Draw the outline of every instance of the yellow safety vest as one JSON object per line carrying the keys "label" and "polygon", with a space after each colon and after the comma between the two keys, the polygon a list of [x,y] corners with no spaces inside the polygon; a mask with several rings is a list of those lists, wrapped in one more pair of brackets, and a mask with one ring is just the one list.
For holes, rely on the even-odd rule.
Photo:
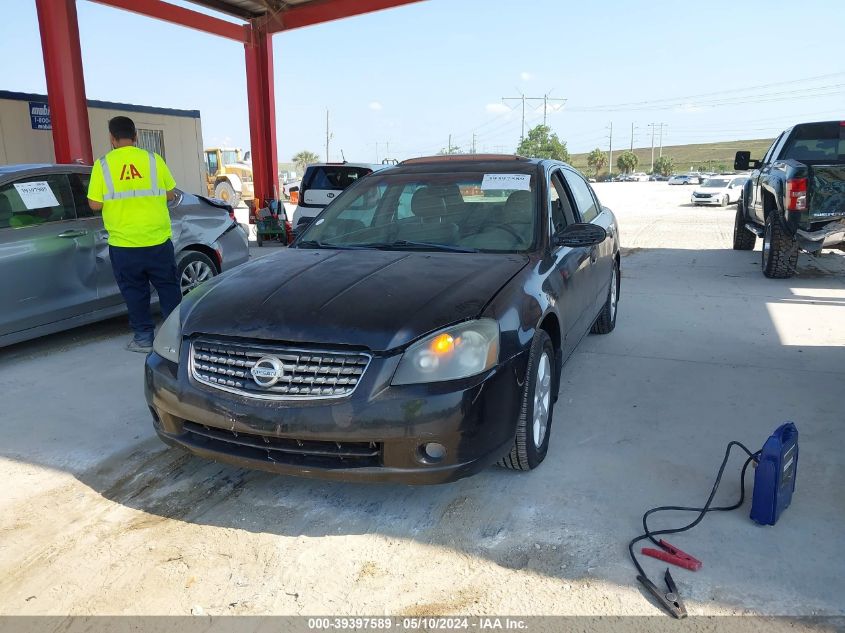
{"label": "yellow safety vest", "polygon": [[102,214],[105,227],[109,234],[109,245],[122,247],[140,247],[160,245],[171,237],[171,226],[166,194],[168,190],[175,188],[175,182],[164,160],[157,154],[132,146],[114,149],[93,165],[87,198],[103,204]]}

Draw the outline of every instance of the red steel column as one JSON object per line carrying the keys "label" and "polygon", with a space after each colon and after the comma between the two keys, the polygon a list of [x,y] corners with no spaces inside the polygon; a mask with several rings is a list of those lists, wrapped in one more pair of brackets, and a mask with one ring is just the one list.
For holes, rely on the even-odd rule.
{"label": "red steel column", "polygon": [[251,36],[245,45],[245,49],[251,149],[255,195],[258,209],[269,199],[279,200],[278,183],[278,164],[276,134],[272,36],[268,33],[265,25],[254,21],[251,26]]}
{"label": "red steel column", "polygon": [[70,163],[80,160],[87,164],[93,164],[93,157],[86,98],[75,0],[36,0],[43,54],[56,163]]}

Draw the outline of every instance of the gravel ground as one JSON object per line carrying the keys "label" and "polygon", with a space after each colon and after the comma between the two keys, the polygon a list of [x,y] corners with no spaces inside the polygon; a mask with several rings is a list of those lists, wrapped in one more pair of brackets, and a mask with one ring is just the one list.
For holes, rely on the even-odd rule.
{"label": "gravel ground", "polygon": [[[700,572],[673,572],[691,614],[844,615],[845,523],[842,405],[845,288],[841,255],[802,256],[799,275],[791,280],[766,280],[759,270],[759,252],[730,251],[733,209],[688,207],[690,188],[656,183],[608,183],[595,187],[603,202],[618,214],[625,253],[618,328],[610,337],[588,336],[566,366],[548,458],[538,470],[524,475],[492,468],[470,479],[438,487],[339,484],[267,475],[206,462],[167,448],[155,438],[142,393],[142,356],[122,351],[127,325],[120,319],[0,350],[0,389],[8,395],[0,419],[0,478],[7,483],[0,491],[0,614],[563,614],[658,615],[660,611],[639,589],[625,548],[646,508],[666,503],[697,504],[705,499],[727,442],[735,438],[757,448],[783,419],[795,419],[801,431],[801,464],[795,501],[775,528],[759,528],[748,520],[748,509],[708,517],[695,531],[676,537],[676,544],[705,561]],[[727,470],[721,501],[738,495],[738,457]],[[664,566],[653,560],[645,565],[656,581]]]}

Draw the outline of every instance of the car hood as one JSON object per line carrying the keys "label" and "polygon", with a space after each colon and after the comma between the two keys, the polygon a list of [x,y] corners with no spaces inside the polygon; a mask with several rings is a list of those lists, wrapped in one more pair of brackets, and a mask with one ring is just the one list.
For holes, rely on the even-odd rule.
{"label": "car hood", "polygon": [[700,187],[695,189],[695,192],[707,193],[709,194],[722,192],[727,191],[727,187]]}
{"label": "car hood", "polygon": [[459,321],[479,316],[483,308],[506,283],[527,264],[526,255],[500,254],[288,249],[275,255],[255,260],[210,283],[210,288],[191,303],[189,298],[183,318],[183,334],[189,336],[200,333],[306,344],[347,345],[382,351],[401,347],[427,333]]}

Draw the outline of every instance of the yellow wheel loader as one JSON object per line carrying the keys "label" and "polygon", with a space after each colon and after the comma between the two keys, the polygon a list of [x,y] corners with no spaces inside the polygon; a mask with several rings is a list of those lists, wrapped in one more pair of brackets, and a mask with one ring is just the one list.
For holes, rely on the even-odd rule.
{"label": "yellow wheel loader", "polygon": [[205,150],[207,190],[209,196],[223,200],[234,208],[243,200],[252,212],[254,205],[254,194],[252,166],[249,162],[249,152],[244,156],[241,149],[215,148],[210,148]]}

